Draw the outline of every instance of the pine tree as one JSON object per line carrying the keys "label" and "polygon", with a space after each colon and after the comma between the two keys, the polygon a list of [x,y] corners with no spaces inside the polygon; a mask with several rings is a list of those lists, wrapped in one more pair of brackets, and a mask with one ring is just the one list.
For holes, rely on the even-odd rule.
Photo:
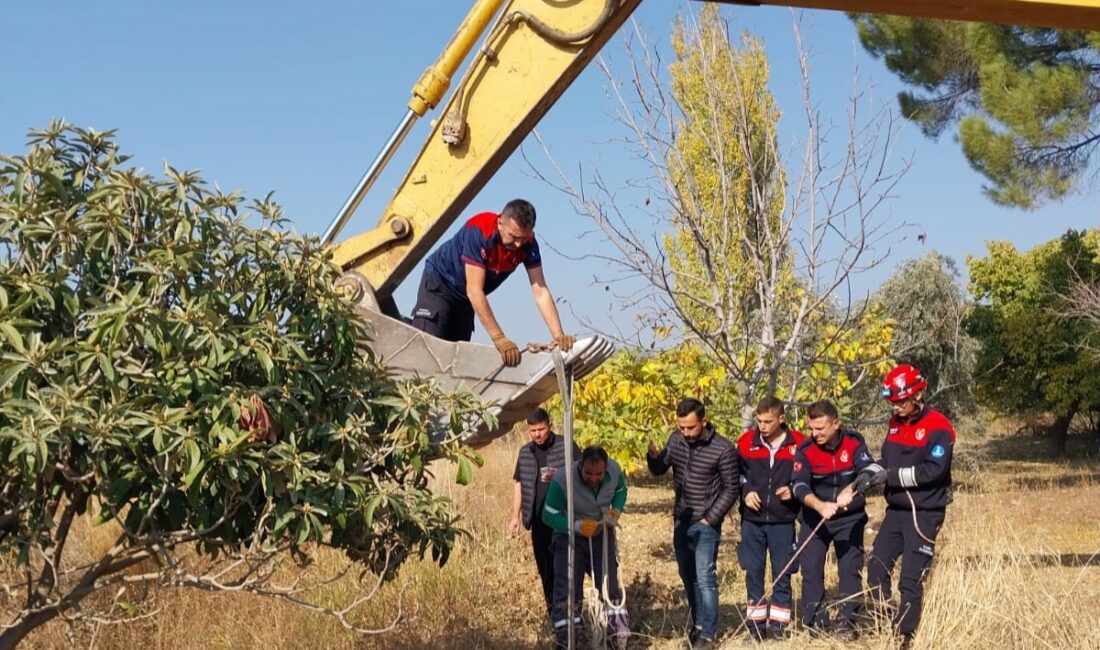
{"label": "pine tree", "polygon": [[997,204],[1033,209],[1046,200],[1058,200],[1083,183],[1100,139],[1097,107],[1100,102],[1100,32],[1081,32],[862,14],[853,16],[862,45],[914,90],[898,94],[903,115],[917,123],[928,137],[938,137],[955,124],[964,153],[972,167],[987,178],[986,193]]}

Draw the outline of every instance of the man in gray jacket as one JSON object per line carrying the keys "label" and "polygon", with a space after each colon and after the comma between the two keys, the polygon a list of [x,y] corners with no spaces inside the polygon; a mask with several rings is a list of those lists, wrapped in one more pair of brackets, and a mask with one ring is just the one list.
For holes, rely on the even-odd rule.
{"label": "man in gray jacket", "polygon": [[[554,531],[554,591],[551,617],[557,644],[564,648],[567,640],[569,586],[568,573],[569,530],[575,531],[574,602],[579,608],[582,597],[583,578],[586,573],[592,576],[594,585],[606,602],[608,632],[623,641],[629,636],[628,622],[618,579],[618,560],[615,527],[626,503],[627,489],[624,476],[618,464],[600,447],[591,446],[586,448],[573,466],[573,488],[571,500],[568,495],[566,473],[561,471],[551,482],[542,512],[542,519]],[[568,519],[568,503],[573,501],[574,521]],[[574,625],[580,622],[577,608],[574,612]]]}
{"label": "man in gray jacket", "polygon": [[[508,534],[512,536],[518,535],[521,526],[530,530],[533,552],[549,616],[554,580],[554,564],[552,548],[552,529],[543,522],[541,514],[550,483],[557,471],[565,465],[565,441],[553,432],[549,415],[545,409],[539,407],[526,418],[530,441],[520,449],[513,476],[515,482],[512,512],[508,526]],[[575,458],[579,458],[580,450],[574,442],[573,453]]]}
{"label": "man in gray jacket", "polygon": [[706,419],[704,405],[696,399],[683,398],[677,408],[677,429],[670,434],[664,448],[660,450],[650,441],[647,460],[651,474],[660,475],[672,468],[675,496],[674,511],[675,523],[673,544],[680,575],[686,594],[693,622],[689,638],[694,648],[712,647],[717,634],[718,602],[716,563],[723,519],[739,497],[737,450],[731,441],[719,435]]}

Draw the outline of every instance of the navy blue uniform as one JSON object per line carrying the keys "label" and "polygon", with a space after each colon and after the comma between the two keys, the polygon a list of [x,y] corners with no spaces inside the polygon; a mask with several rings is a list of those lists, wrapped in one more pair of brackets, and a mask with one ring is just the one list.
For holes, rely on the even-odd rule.
{"label": "navy blue uniform", "polygon": [[885,491],[887,510],[868,563],[868,582],[876,599],[889,600],[891,593],[891,579],[893,568],[899,556],[902,560],[899,580],[900,604],[892,622],[903,635],[912,636],[919,622],[923,595],[922,581],[934,555],[934,541],[944,521],[946,507],[951,501],[951,464],[956,434],[949,420],[940,412],[925,406],[914,416],[904,420],[896,417],[891,420],[883,448],[882,465],[888,470]]}
{"label": "navy blue uniform", "polygon": [[484,294],[489,295],[522,263],[527,270],[541,266],[541,257],[538,244],[533,235],[521,248],[515,250],[504,247],[497,229],[498,213],[482,212],[469,219],[462,229],[427,258],[413,313],[413,326],[434,336],[451,341],[469,341],[473,334],[475,313],[467,297],[465,268],[468,263],[485,269]]}
{"label": "navy blue uniform", "polygon": [[[802,610],[801,616],[804,627],[830,628],[830,622],[824,599],[824,567],[828,545],[833,544],[837,557],[839,580],[840,613],[844,625],[855,626],[861,609],[858,597],[862,590],[862,572],[864,556],[863,535],[867,519],[864,496],[858,494],[849,506],[824,523],[811,540],[809,535],[822,519],[816,510],[808,507],[802,509],[799,542],[806,544],[800,558],[803,577]],[[843,488],[852,483],[859,472],[873,461],[862,436],[858,432],[841,429],[833,449],[825,448],[808,439],[799,445],[795,453],[793,487],[794,495],[804,504],[807,495],[812,494],[825,502],[835,502]]]}
{"label": "navy blue uniform", "polygon": [[[782,500],[774,493],[781,487],[791,487],[795,449],[804,439],[802,433],[784,427],[784,437],[776,448],[770,447],[756,427],[747,431],[738,440],[739,473],[741,484],[741,540],[738,546],[738,560],[745,572],[748,601],[746,618],[750,632],[758,637],[763,636],[761,625],[784,627],[790,622],[792,597],[790,583],[791,568],[780,576],[780,572],[790,561],[794,548],[796,518],[801,506],[796,498]],[[770,603],[764,601],[765,590],[764,581],[766,562],[770,554],[773,579],[775,584]],[[744,495],[754,491],[761,500],[759,510],[753,510],[744,505]]]}

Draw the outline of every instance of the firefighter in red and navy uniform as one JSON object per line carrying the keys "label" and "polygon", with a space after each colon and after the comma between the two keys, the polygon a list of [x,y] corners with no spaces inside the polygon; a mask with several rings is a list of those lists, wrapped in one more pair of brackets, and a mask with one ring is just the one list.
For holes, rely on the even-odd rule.
{"label": "firefighter in red and navy uniform", "polygon": [[411,322],[415,328],[447,341],[471,341],[476,315],[499,353],[505,366],[513,367],[520,363],[522,353],[518,346],[504,334],[486,297],[501,284],[522,264],[526,270],[536,305],[548,327],[555,344],[564,351],[569,351],[575,341],[574,337],[564,334],[555,301],[546,284],[539,247],[534,235],[536,212],[532,204],[521,198],[509,202],[500,213],[485,212],[475,215],[452,237],[427,258]]}
{"label": "firefighter in red and navy uniform", "polygon": [[923,393],[928,383],[916,367],[904,363],[892,370],[885,379],[881,394],[890,402],[893,413],[883,447],[881,463],[885,469],[885,494],[887,505],[884,521],[876,538],[868,565],[868,580],[872,595],[884,601],[890,599],[892,570],[897,559],[902,557],[898,588],[901,602],[893,618],[895,629],[903,635],[905,644],[911,640],[919,622],[922,604],[922,581],[933,559],[936,537],[944,521],[946,507],[951,501],[951,463],[956,434],[947,416],[923,404]]}
{"label": "firefighter in red and navy uniform", "polygon": [[[746,617],[749,632],[757,639],[782,637],[791,619],[791,602],[790,569],[780,574],[790,561],[794,551],[795,523],[800,507],[791,490],[795,448],[804,440],[802,434],[786,426],[783,401],[769,395],[759,402],[755,411],[756,426],[744,432],[738,441],[739,471],[741,486],[741,540],[738,546],[738,559],[745,573],[748,602]],[[775,584],[770,603],[764,600],[766,562],[770,554],[772,579]]]}
{"label": "firefighter in red and navy uniform", "polygon": [[806,412],[810,437],[796,448],[793,467],[794,473],[792,491],[802,505],[799,544],[804,546],[800,559],[803,576],[801,618],[804,627],[822,632],[832,628],[825,602],[824,567],[828,545],[833,544],[837,558],[839,581],[840,616],[835,629],[842,637],[854,638],[861,610],[862,574],[864,555],[863,537],[867,518],[864,496],[854,491],[852,485],[859,474],[874,462],[863,438],[858,432],[841,428],[837,410],[831,402],[825,400],[813,403]]}

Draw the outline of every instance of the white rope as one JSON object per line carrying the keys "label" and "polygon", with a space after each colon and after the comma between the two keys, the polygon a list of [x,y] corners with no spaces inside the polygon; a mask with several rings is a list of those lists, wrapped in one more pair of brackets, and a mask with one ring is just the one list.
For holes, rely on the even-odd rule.
{"label": "white rope", "polygon": [[[609,543],[609,539],[612,530],[619,527],[618,522],[605,511],[604,518],[603,555],[602,561],[603,565],[603,576],[601,594],[602,600],[612,609],[625,609],[626,601],[626,590],[621,581],[620,576],[616,575],[616,582],[618,583],[620,592],[620,602],[616,603],[611,599],[608,585],[610,573],[610,565],[608,549]],[[617,539],[615,551],[617,556]]]}
{"label": "white rope", "polygon": [[[603,518],[603,532],[602,545],[603,555],[601,561],[603,571],[599,585],[596,584],[596,574],[594,566],[594,548],[592,538],[588,537],[589,551],[589,570],[593,578],[590,601],[594,603],[592,610],[593,618],[604,623],[599,627],[604,628],[611,623],[610,613],[616,611],[625,616],[626,596],[626,590],[616,574],[616,581],[619,585],[620,599],[617,604],[610,596],[609,581],[611,573],[610,567],[609,540],[612,529],[620,526],[605,512]],[[620,642],[625,642],[625,638],[620,638]]]}

